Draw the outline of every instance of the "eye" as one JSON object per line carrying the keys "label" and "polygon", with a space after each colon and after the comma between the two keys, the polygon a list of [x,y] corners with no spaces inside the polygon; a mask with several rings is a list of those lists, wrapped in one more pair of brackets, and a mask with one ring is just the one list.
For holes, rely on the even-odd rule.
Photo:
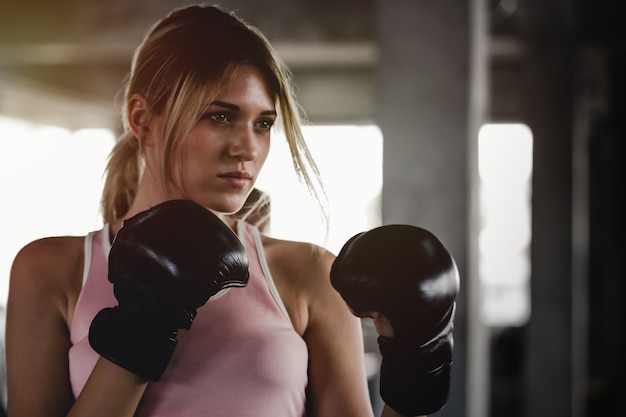
{"label": "eye", "polygon": [[274,124],[275,122],[275,120],[271,119],[262,119],[258,121],[257,121],[255,125],[255,127],[265,130],[270,130]]}
{"label": "eye", "polygon": [[230,123],[231,121],[231,116],[224,112],[211,112],[213,113],[208,113],[204,114],[202,118],[206,120],[210,120],[217,123]]}

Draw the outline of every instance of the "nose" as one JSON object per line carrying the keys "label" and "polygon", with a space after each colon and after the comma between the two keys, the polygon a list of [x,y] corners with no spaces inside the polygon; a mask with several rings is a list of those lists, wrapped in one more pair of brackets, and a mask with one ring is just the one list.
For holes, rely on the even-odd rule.
{"label": "nose", "polygon": [[228,152],[230,157],[246,161],[252,161],[256,159],[259,153],[257,139],[253,128],[248,126],[239,126],[235,131],[234,137],[229,146]]}

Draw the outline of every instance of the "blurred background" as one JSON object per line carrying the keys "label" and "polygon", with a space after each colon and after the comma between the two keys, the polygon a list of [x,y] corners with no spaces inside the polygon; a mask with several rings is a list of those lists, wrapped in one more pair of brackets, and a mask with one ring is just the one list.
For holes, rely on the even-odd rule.
{"label": "blurred background", "polygon": [[[626,99],[626,1],[616,0],[224,0],[220,2],[263,30],[292,70],[298,98],[311,124],[305,134],[327,187],[331,215],[330,234],[325,234],[313,205],[292,175],[282,142],[274,139],[268,167],[257,185],[271,196],[273,212],[268,234],[323,244],[336,253],[351,235],[381,224],[402,223],[421,225],[440,237],[455,256],[463,279],[455,324],[455,364],[449,404],[436,415],[477,417],[602,416],[618,414],[625,385],[625,315],[626,277],[623,270],[625,222],[624,184]],[[0,308],[6,304],[10,264],[18,249],[31,240],[48,235],[81,234],[102,226],[98,207],[105,159],[119,132],[120,92],[133,52],[150,24],[173,8],[189,2],[170,0],[2,0],[0,7],[0,257]],[[374,406],[381,407],[376,395],[376,354],[369,325],[364,322]]]}

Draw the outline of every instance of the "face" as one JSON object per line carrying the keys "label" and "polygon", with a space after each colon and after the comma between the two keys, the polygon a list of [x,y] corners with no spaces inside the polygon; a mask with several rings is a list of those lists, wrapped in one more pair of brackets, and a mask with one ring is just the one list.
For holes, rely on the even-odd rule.
{"label": "face", "polygon": [[[270,150],[270,130],[276,119],[275,104],[263,78],[258,70],[251,66],[243,66],[209,106],[200,120],[192,130],[181,160],[183,164],[182,177],[177,179],[172,192],[193,200],[216,212],[223,213],[231,213],[236,211],[242,206],[253,187]],[[175,165],[171,168],[174,175],[178,177],[179,167]],[[184,183],[184,192],[180,185]]]}

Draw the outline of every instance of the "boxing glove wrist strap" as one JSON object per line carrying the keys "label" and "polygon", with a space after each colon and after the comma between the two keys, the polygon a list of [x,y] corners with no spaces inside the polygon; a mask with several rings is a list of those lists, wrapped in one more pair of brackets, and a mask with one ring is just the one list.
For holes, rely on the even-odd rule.
{"label": "boxing glove wrist strap", "polygon": [[436,339],[427,344],[418,346],[401,343],[393,339],[379,337],[378,342],[382,358],[380,381],[380,394],[385,403],[397,412],[406,416],[426,415],[431,414],[441,409],[446,403],[449,392],[451,362],[451,348],[446,340]]}
{"label": "boxing glove wrist strap", "polygon": [[119,366],[148,380],[156,381],[160,379],[172,355],[177,343],[176,337],[177,331],[170,331],[141,325],[129,317],[118,306],[101,310],[91,323],[89,334],[89,342],[93,349],[100,355]]}

